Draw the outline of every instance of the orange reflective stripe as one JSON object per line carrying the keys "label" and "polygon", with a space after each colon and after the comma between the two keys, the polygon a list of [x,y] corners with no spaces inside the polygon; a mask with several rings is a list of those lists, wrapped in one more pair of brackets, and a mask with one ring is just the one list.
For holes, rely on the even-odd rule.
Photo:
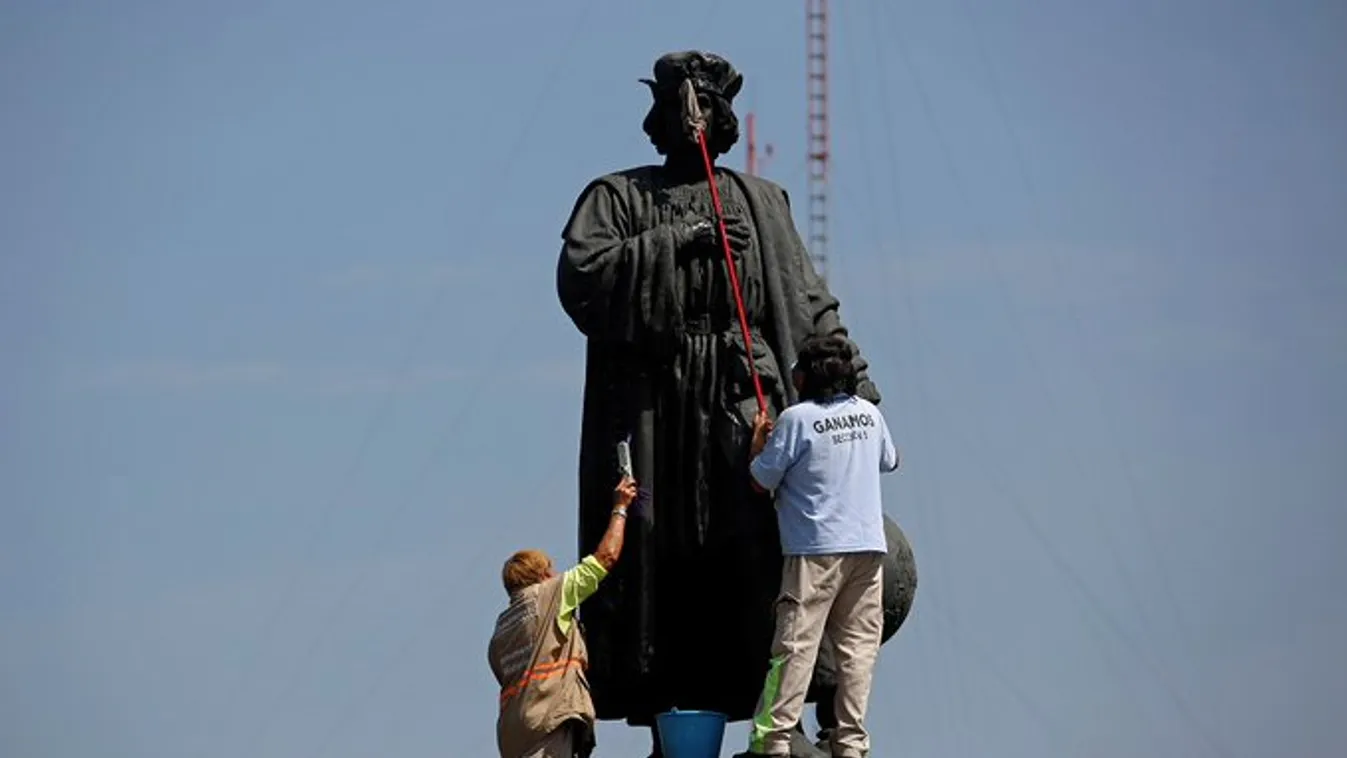
{"label": "orange reflective stripe", "polygon": [[500,700],[502,704],[519,694],[530,682],[548,679],[560,675],[573,666],[584,666],[584,661],[578,657],[542,664],[531,669],[517,682],[509,687],[502,690]]}

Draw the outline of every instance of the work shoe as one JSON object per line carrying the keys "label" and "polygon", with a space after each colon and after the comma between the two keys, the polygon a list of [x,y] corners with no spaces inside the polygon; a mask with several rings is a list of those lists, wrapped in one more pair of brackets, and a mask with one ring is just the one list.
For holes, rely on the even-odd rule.
{"label": "work shoe", "polygon": [[821,729],[816,735],[817,740],[814,745],[826,755],[831,755],[831,740],[834,729]]}
{"label": "work shoe", "polygon": [[816,745],[810,742],[806,734],[801,731],[794,731],[791,735],[789,758],[830,758],[831,754],[829,744]]}
{"label": "work shoe", "polygon": [[821,749],[810,743],[807,736],[798,732],[792,732],[789,747],[789,754],[771,754],[757,753],[750,750],[735,754],[732,758],[830,758],[830,752],[826,747]]}

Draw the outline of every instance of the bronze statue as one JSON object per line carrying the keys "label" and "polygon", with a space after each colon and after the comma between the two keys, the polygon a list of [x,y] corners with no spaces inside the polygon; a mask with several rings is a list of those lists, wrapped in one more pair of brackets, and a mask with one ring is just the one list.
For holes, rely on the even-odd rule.
{"label": "bronze statue", "polygon": [[[665,55],[654,64],[653,103],[642,125],[665,162],[600,176],[583,190],[564,229],[557,284],[561,305],[588,341],[579,467],[581,555],[594,548],[607,522],[611,491],[618,479],[617,444],[629,440],[634,475],[646,491],[628,526],[628,554],[581,613],[591,651],[589,679],[599,718],[653,726],[654,714],[673,708],[718,710],[739,721],[750,717],[766,672],[782,558],[771,496],[755,493],[747,477],[747,457],[756,400],[700,148],[688,126],[678,88],[689,80],[705,120],[707,145],[713,161],[734,146],[740,131],[731,105],[744,79],[727,61],[717,55],[691,52]],[[773,416],[797,399],[787,375],[799,344],[816,334],[846,335],[836,301],[815,271],[792,220],[787,193],[769,181],[717,166],[715,173],[752,337],[752,358]],[[886,594],[886,633],[890,636],[909,609],[916,580],[910,550],[896,525],[891,524],[892,587]],[[859,356],[860,395],[877,404],[880,398]],[[827,682],[816,680],[811,699],[827,691]]]}

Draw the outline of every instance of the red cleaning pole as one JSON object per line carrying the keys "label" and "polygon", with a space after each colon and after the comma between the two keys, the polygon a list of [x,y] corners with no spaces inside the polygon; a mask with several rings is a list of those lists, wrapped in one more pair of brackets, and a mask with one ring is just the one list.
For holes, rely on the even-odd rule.
{"label": "red cleaning pole", "polygon": [[698,128],[697,135],[711,192],[715,214],[739,318],[759,410],[763,414],[767,414],[767,406],[754,358],[750,331],[736,266],[726,231],[723,208],[712,163],[710,158],[704,131]]}

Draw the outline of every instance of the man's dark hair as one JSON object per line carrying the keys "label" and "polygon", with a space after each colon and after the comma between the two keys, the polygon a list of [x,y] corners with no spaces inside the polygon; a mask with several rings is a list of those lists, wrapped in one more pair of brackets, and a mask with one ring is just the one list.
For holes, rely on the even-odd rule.
{"label": "man's dark hair", "polygon": [[799,352],[796,368],[803,376],[801,395],[802,400],[822,401],[838,395],[856,395],[858,385],[857,372],[854,364],[855,350],[846,339],[836,336],[812,337],[804,343]]}

